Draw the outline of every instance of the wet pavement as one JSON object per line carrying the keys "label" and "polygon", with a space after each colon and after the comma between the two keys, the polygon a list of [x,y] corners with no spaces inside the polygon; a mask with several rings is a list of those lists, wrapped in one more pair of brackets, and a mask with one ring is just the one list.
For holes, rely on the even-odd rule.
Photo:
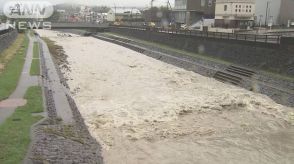
{"label": "wet pavement", "polygon": [[[26,55],[25,61],[22,73],[18,84],[15,91],[11,94],[7,100],[4,101],[8,102],[6,101],[12,101],[16,99],[18,100],[23,98],[26,92],[26,91],[29,87],[39,85],[40,81],[39,82],[39,77],[35,76],[30,76],[30,71],[33,55],[33,47],[34,39],[33,39],[30,37],[29,36],[30,40],[28,48]],[[8,105],[10,106],[4,105],[6,106],[2,105],[4,106],[0,106],[0,124],[4,122],[8,117],[12,115],[18,106],[19,105]],[[3,104],[5,102],[0,102],[1,103]]]}
{"label": "wet pavement", "polygon": [[52,59],[48,48],[43,40],[39,39],[39,41],[43,46],[43,53],[45,60],[45,64],[47,68],[48,72],[48,79],[45,80],[45,84],[44,85],[48,87],[48,89],[52,91],[53,96],[55,104],[57,115],[60,119],[61,118],[64,124],[69,124],[73,123],[73,115],[66,96],[66,90],[62,84],[61,84],[59,76],[54,63]]}

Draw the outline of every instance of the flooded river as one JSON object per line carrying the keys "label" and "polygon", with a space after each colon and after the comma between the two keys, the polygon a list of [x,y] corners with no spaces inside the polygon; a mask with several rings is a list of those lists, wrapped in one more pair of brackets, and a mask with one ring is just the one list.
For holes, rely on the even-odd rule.
{"label": "flooded river", "polygon": [[70,37],[57,37],[57,32],[39,30],[40,35],[48,37],[62,47],[68,56],[70,71],[63,70],[64,76],[69,79],[68,83],[73,94],[75,100],[92,136],[103,146],[103,155],[106,164],[176,164],[215,163],[219,164],[252,163],[261,164],[280,163],[291,164],[294,160],[294,109],[277,104],[266,96],[258,94],[202,76],[162,62],[120,46],[93,38],[76,36]]}

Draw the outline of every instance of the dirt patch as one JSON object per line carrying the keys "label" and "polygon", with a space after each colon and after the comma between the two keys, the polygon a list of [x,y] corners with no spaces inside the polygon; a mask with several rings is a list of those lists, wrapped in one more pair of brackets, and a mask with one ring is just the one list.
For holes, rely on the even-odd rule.
{"label": "dirt patch", "polygon": [[6,99],[8,100],[0,101],[0,108],[5,108],[20,107],[26,105],[27,101],[28,100],[22,99]]}
{"label": "dirt patch", "polygon": [[16,39],[15,42],[14,42],[6,49],[1,53],[0,54],[0,75],[5,69],[5,67],[8,62],[12,60],[14,56],[18,54],[18,52],[22,51],[25,48],[22,43],[23,43],[24,39],[25,39],[25,35],[23,34],[19,34]]}

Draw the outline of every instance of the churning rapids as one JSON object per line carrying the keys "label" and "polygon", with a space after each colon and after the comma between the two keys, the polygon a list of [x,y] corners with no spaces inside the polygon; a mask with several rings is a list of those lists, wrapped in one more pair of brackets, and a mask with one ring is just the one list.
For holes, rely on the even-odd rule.
{"label": "churning rapids", "polygon": [[170,65],[120,46],[90,37],[84,37],[73,35],[69,37],[58,37],[55,31],[37,30],[42,37],[47,37],[54,41],[64,49],[71,71],[61,69],[67,79],[75,100],[92,136],[103,146],[103,155],[106,164],[169,164],[234,163],[268,164],[273,163],[292,163],[294,159],[294,109],[277,104],[268,97],[233,86],[225,84],[189,71]]}

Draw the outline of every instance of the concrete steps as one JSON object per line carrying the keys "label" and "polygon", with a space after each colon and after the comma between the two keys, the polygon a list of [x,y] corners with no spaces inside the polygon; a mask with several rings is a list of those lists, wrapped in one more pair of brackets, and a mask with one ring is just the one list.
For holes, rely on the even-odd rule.
{"label": "concrete steps", "polygon": [[235,66],[231,66],[227,68],[226,71],[234,74],[241,75],[239,76],[252,77],[255,73],[256,75],[256,72],[248,69]]}
{"label": "concrete steps", "polygon": [[222,82],[229,83],[230,83],[234,85],[239,85],[241,83],[242,79],[242,78],[235,76],[234,75],[219,71],[218,70],[214,76],[215,79]]}
{"label": "concrete steps", "polygon": [[219,71],[215,73],[214,78],[219,81],[232,84],[235,85],[240,86],[242,81],[243,81],[243,78],[252,78],[256,73],[257,72],[248,69],[236,66],[230,66],[224,71]]}

